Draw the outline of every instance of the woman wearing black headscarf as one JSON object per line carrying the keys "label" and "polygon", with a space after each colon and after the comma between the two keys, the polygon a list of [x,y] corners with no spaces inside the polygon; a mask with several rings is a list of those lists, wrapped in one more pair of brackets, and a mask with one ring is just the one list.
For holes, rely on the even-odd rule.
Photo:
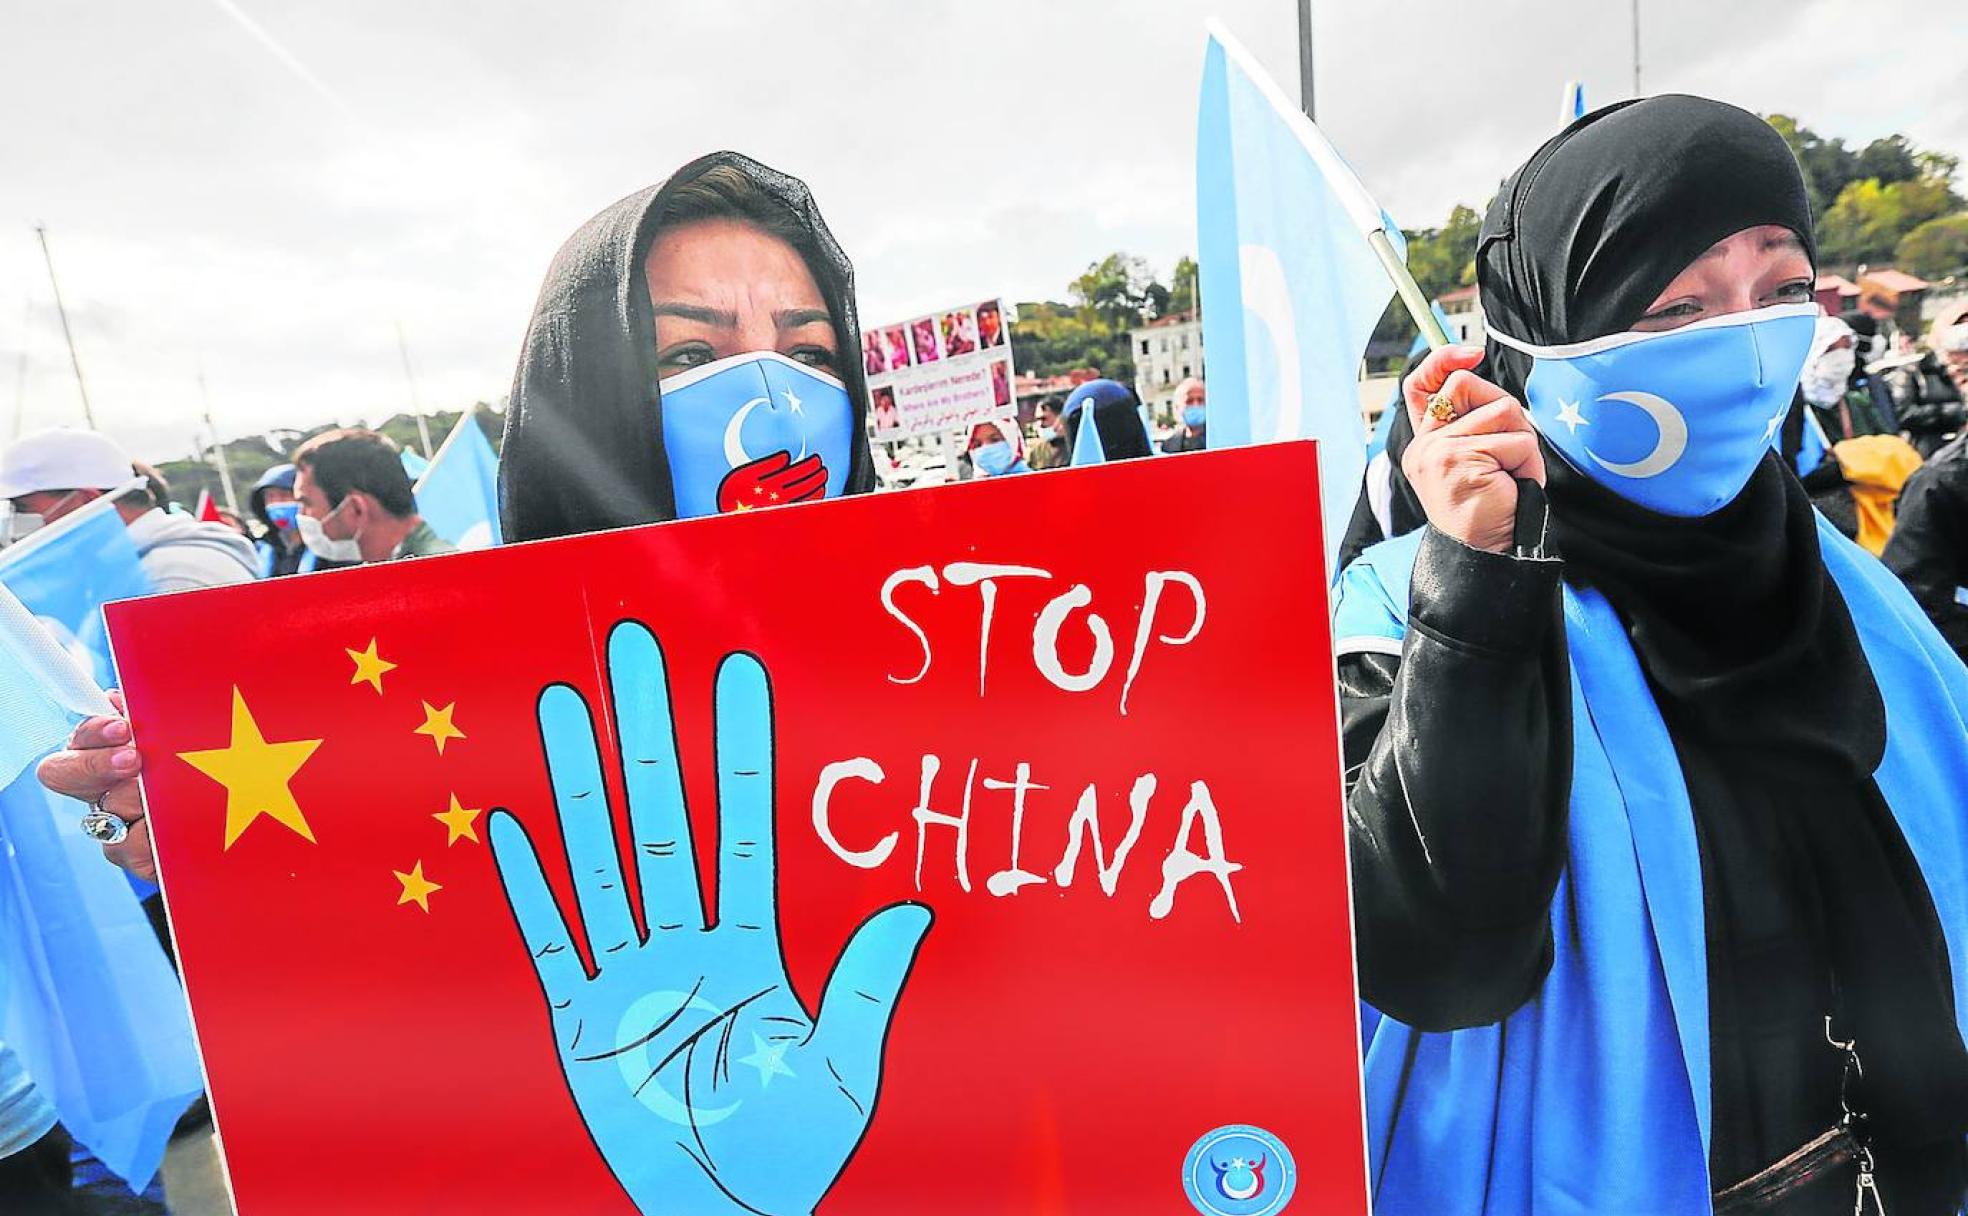
{"label": "woman wearing black headscarf", "polygon": [[736,153],[718,152],[690,162],[668,180],[623,199],[591,219],[564,244],[550,268],[524,342],[505,432],[499,478],[504,536],[520,541],[873,490],[851,267],[802,182]]}
{"label": "woman wearing black headscarf", "polygon": [[1400,462],[1427,527],[1369,549],[1343,573],[1337,610],[1357,938],[1367,1031],[1365,1063],[1377,1212],[1851,1212],[1855,1201],[1900,1213],[1954,1213],[1963,1201],[1968,1065],[1961,1029],[1968,977],[1968,675],[1882,568],[1820,521],[1769,446],[1789,407],[1813,329],[1811,221],[1799,169],[1780,136],[1752,114],[1692,97],[1661,97],[1593,113],[1551,140],[1507,182],[1487,216],[1476,256],[1490,345],[1435,352],[1404,385],[1412,432]]}

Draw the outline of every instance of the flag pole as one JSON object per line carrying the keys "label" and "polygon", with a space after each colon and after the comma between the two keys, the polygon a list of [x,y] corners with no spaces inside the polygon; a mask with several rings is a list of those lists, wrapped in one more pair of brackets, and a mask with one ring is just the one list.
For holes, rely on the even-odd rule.
{"label": "flag pole", "polygon": [[428,462],[433,456],[428,425],[422,410],[415,378],[407,348],[407,340],[401,321],[397,320],[396,325],[400,355],[410,394],[413,414],[417,424],[423,456]]}
{"label": "flag pole", "polygon": [[228,509],[237,514],[239,509],[223,441],[218,432],[214,421],[208,388],[202,366],[202,357],[197,364],[196,378],[203,402],[205,423],[212,439],[216,464]]}
{"label": "flag pole", "polygon": [[45,233],[45,226],[37,224],[34,229],[42,249],[64,335],[70,355],[87,426],[92,430],[97,429],[68,319],[60,291],[55,269]]}
{"label": "flag pole", "polygon": [[1397,294],[1433,351],[1450,345],[1450,340],[1413,276],[1394,249],[1384,229],[1378,228],[1366,234],[1368,242],[1394,285]]}

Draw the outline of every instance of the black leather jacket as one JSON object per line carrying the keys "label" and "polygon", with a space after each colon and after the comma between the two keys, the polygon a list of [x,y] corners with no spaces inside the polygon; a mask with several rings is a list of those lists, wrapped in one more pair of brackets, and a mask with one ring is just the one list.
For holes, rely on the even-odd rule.
{"label": "black leather jacket", "polygon": [[1338,658],[1358,963],[1363,997],[1382,1012],[1424,1030],[1445,1030],[1499,1022],[1536,993],[1552,963],[1550,904],[1565,857],[1571,757],[1570,675],[1562,625],[1561,562],[1472,550],[1430,527],[1415,563],[1407,634],[1399,655],[1347,652]]}

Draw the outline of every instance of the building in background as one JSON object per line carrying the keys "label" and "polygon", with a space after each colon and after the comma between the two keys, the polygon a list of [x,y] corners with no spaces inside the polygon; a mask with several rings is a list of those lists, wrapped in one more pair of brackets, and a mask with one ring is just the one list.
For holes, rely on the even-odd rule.
{"label": "building in background", "polygon": [[1449,290],[1437,298],[1436,303],[1446,318],[1449,339],[1455,344],[1483,346],[1486,336],[1486,328],[1478,297],[1478,288],[1472,285]]}
{"label": "building in background", "polygon": [[1154,415],[1172,414],[1173,390],[1184,379],[1191,376],[1204,378],[1203,336],[1199,310],[1188,310],[1161,317],[1131,332],[1136,392]]}

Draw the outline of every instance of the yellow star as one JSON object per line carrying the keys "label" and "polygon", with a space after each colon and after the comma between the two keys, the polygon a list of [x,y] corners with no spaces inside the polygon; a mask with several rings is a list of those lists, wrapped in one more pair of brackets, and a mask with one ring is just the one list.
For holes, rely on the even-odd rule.
{"label": "yellow star", "polygon": [[430,910],[428,901],[431,894],[442,889],[442,885],[428,880],[424,875],[420,859],[410,872],[391,871],[402,887],[397,905],[415,901],[427,914]]}
{"label": "yellow star", "polygon": [[224,847],[228,850],[245,829],[263,814],[285,825],[312,844],[315,839],[288,784],[322,742],[318,739],[271,743],[264,738],[237,686],[233,690],[230,743],[224,748],[179,753],[180,758],[226,788],[227,799]]}
{"label": "yellow star", "polygon": [[481,809],[467,809],[462,806],[454,792],[450,797],[450,810],[436,813],[432,817],[445,825],[448,831],[446,843],[447,847],[462,837],[479,843],[474,825],[477,818],[483,813]]}
{"label": "yellow star", "polygon": [[428,702],[422,702],[425,720],[423,725],[414,729],[413,733],[426,735],[432,738],[436,746],[438,754],[442,755],[447,739],[465,739],[465,734],[453,724],[452,717],[455,707],[455,702],[448,704],[441,709],[435,708]]}
{"label": "yellow star", "polygon": [[346,652],[355,664],[355,671],[350,681],[351,685],[368,682],[380,696],[383,692],[382,675],[397,668],[398,664],[382,659],[377,652],[377,641],[373,637],[365,652],[347,648]]}
{"label": "yellow star", "polygon": [[741,502],[733,505],[732,510],[733,513],[744,513],[755,509],[749,504]]}

